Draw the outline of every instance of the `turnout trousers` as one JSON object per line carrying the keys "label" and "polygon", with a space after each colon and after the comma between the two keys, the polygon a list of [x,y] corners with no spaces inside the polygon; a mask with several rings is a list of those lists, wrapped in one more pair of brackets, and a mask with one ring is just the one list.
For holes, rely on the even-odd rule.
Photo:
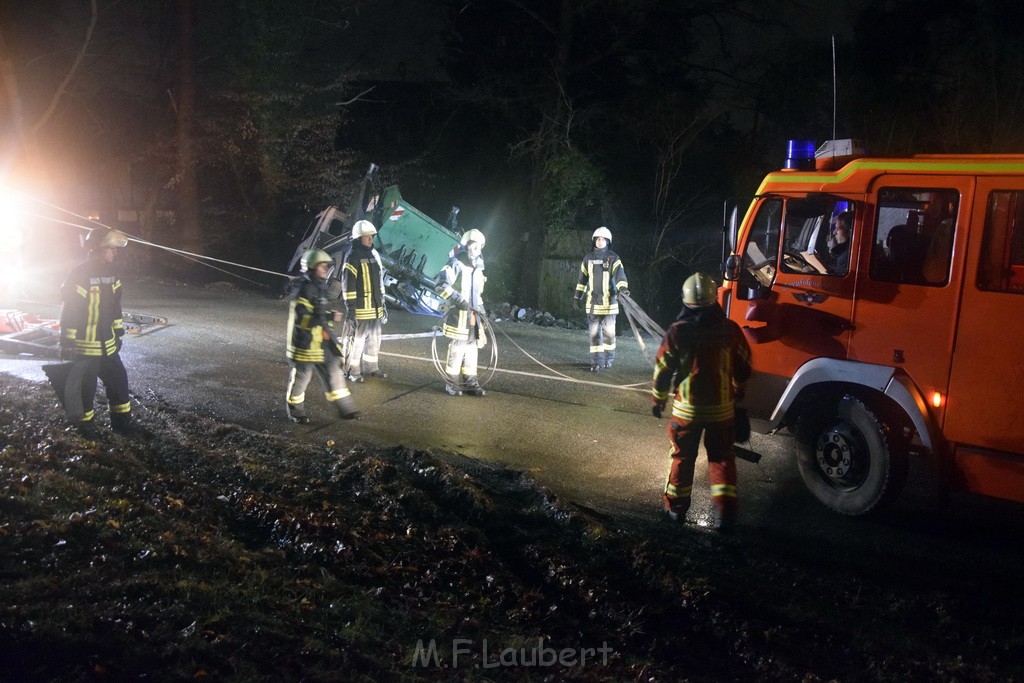
{"label": "turnout trousers", "polygon": [[718,515],[723,519],[734,520],[738,509],[736,484],[737,480],[733,446],[735,429],[733,420],[717,422],[695,422],[673,417],[668,426],[668,432],[672,447],[670,454],[671,461],[664,493],[664,502],[666,509],[683,516],[690,507],[695,466],[702,434],[708,459],[708,475],[712,502]]}
{"label": "turnout trousers", "polygon": [[291,367],[287,390],[287,405],[289,415],[297,417],[305,415],[304,409],[305,393],[315,371],[324,390],[326,400],[337,406],[339,401],[351,395],[344,378],[338,357],[330,356],[323,363],[316,363],[289,361]]}
{"label": "turnout trousers", "polygon": [[383,328],[382,319],[356,321],[354,332],[348,352],[346,370],[352,378],[360,377],[364,372],[371,373],[379,370],[379,353]]}
{"label": "turnout trousers", "polygon": [[108,402],[109,412],[113,423],[129,419],[131,407],[127,373],[119,354],[95,358],[80,359],[74,362],[86,363],[86,372],[81,381],[81,403],[83,414],[78,420],[79,423],[91,423],[95,415],[94,404],[97,387],[97,378],[103,383]]}
{"label": "turnout trousers", "polygon": [[478,341],[474,330],[470,335],[471,339],[465,340],[452,339],[449,343],[446,364],[446,372],[453,383],[463,381],[467,378],[476,376],[478,372]]}
{"label": "turnout trousers", "polygon": [[588,329],[590,341],[590,355],[592,364],[601,367],[610,367],[615,358],[616,348],[616,315],[600,315],[588,314]]}

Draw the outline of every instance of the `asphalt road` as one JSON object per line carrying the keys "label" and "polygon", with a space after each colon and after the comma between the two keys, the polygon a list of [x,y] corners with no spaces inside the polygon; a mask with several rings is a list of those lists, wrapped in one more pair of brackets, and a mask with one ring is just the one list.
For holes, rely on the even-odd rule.
{"label": "asphalt road", "polygon": [[[526,472],[565,501],[623,519],[655,519],[660,513],[660,497],[668,462],[666,422],[649,416],[646,391],[652,371],[632,336],[620,333],[616,367],[605,373],[588,372],[586,332],[505,322],[495,324],[499,359],[485,397],[448,397],[433,363],[430,336],[387,340],[382,345],[381,366],[390,376],[350,387],[363,416],[355,421],[337,421],[314,381],[306,395],[312,425],[298,426],[285,419],[285,386],[288,370],[284,355],[287,301],[219,285],[204,288],[127,281],[124,305],[126,311],[164,317],[169,325],[127,337],[123,353],[134,393],[162,398],[173,406],[262,431],[314,443],[331,441],[344,447],[397,444],[501,463]],[[932,480],[912,470],[912,484],[892,513],[871,519],[847,519],[827,511],[805,491],[792,458],[790,437],[753,435],[750,446],[759,461],[738,460],[741,523],[747,530],[797,542],[817,542],[846,553],[899,546],[925,557],[948,557],[951,543],[963,545],[961,553],[983,551],[994,560],[1019,564],[1023,550],[1004,541],[1024,531],[1022,508],[969,497],[956,497],[938,514]],[[392,310],[386,336],[429,334],[437,320]],[[0,355],[0,371],[44,382],[39,357]],[[710,511],[704,463],[698,465],[691,518],[706,526]],[[56,318],[55,290],[36,301],[21,301],[22,310]]]}

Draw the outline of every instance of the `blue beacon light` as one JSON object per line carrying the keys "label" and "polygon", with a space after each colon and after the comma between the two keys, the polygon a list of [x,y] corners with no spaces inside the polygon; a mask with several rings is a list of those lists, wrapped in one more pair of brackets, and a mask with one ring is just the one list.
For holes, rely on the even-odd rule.
{"label": "blue beacon light", "polygon": [[789,170],[814,170],[815,166],[815,142],[808,140],[789,140],[787,144],[787,151],[784,169]]}

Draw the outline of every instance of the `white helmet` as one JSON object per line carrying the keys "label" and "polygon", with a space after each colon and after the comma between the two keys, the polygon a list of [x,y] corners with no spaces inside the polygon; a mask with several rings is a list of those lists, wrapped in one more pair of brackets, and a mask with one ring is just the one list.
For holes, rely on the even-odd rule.
{"label": "white helmet", "polygon": [[364,236],[371,236],[377,234],[377,230],[371,222],[367,220],[358,220],[352,227],[352,234],[351,232],[352,239],[358,239]]}
{"label": "white helmet", "polygon": [[466,246],[470,242],[478,242],[482,249],[485,245],[485,237],[481,231],[475,228],[472,228],[463,234],[460,243],[462,246]]}
{"label": "white helmet", "polygon": [[610,231],[607,227],[602,226],[595,230],[592,236],[592,239],[603,238],[610,242],[612,241],[612,235]]}

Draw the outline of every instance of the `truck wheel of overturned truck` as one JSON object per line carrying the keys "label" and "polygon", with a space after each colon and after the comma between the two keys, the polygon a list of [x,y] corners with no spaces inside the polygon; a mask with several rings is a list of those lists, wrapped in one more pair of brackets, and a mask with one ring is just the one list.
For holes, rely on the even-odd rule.
{"label": "truck wheel of overturned truck", "polygon": [[903,489],[907,473],[907,455],[874,410],[856,398],[846,396],[833,407],[816,415],[805,414],[801,419],[797,433],[797,451],[799,471],[806,486],[819,501],[839,513],[853,516],[865,514],[884,507],[895,499]]}

